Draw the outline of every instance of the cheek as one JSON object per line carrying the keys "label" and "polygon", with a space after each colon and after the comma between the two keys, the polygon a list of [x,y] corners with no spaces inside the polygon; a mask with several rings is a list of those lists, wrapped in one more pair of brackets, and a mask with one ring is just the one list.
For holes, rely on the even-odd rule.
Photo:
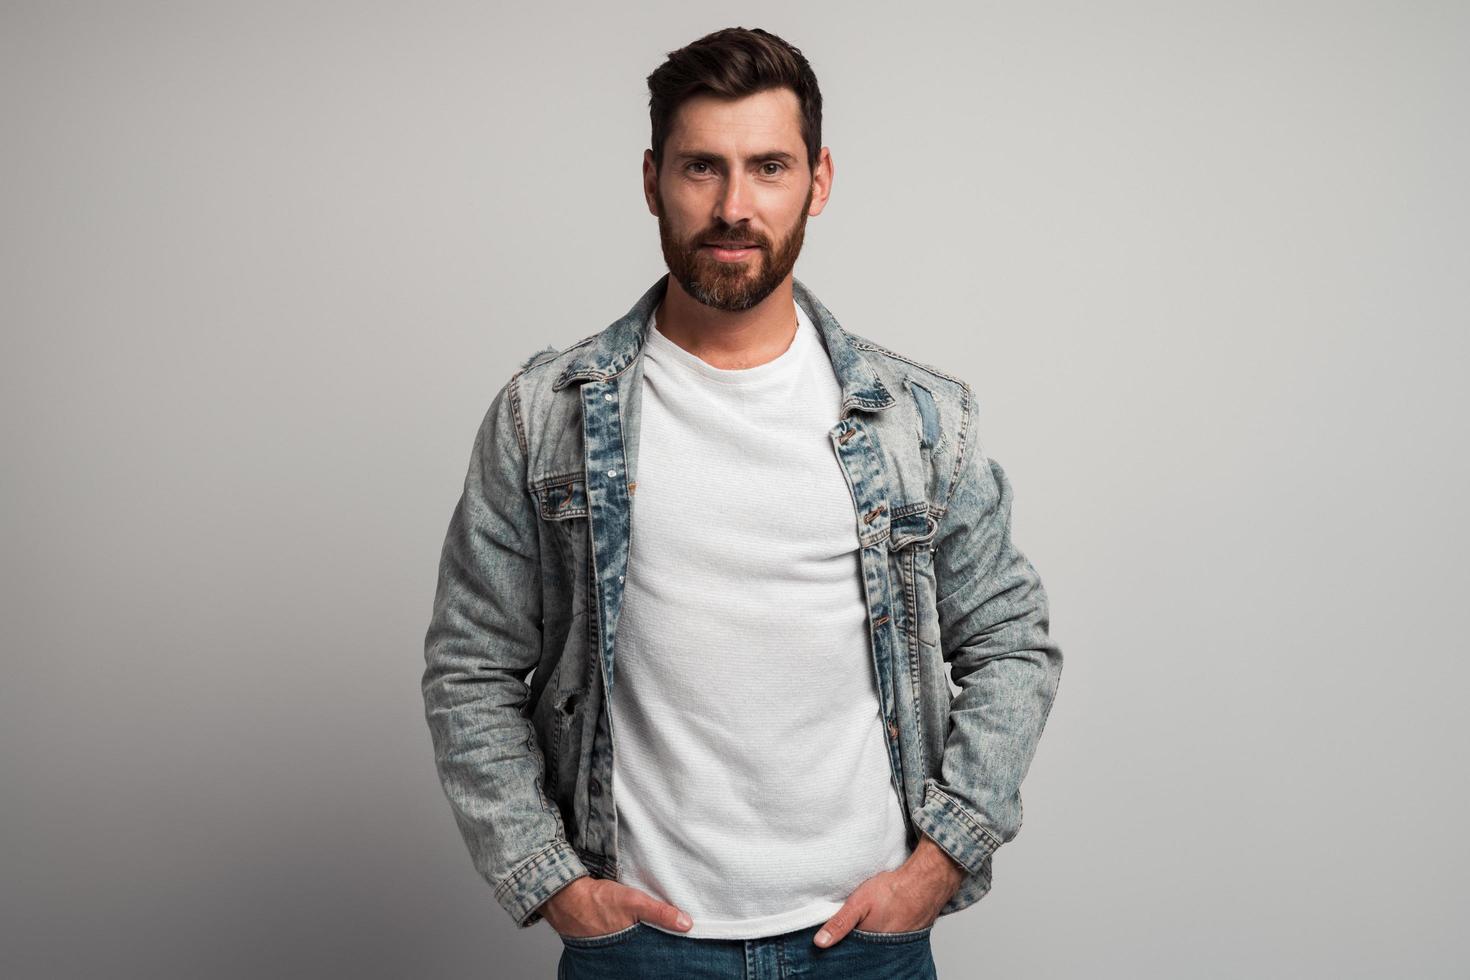
{"label": "cheek", "polygon": [[697,232],[676,212],[666,210],[660,219],[661,235],[682,250],[692,248]]}
{"label": "cheek", "polygon": [[783,237],[788,237],[797,230],[805,217],[806,201],[805,195],[794,197],[785,193],[778,204],[775,204],[764,212],[769,216],[769,227],[780,229]]}
{"label": "cheek", "polygon": [[792,245],[800,229],[800,222],[792,222],[782,226],[780,231],[774,236],[774,250],[779,251]]}
{"label": "cheek", "polygon": [[674,203],[666,213],[666,219],[670,233],[676,241],[687,247],[695,246],[699,237],[710,227],[708,212],[699,211],[683,203]]}
{"label": "cheek", "polygon": [[671,214],[677,222],[687,227],[690,220],[697,220],[708,212],[713,205],[716,196],[712,183],[700,183],[673,181],[665,186],[663,196]]}

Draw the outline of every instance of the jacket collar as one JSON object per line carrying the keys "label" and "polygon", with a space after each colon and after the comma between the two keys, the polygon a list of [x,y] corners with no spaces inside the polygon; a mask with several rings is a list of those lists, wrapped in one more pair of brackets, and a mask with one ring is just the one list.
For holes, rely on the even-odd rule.
{"label": "jacket collar", "polygon": [[[592,338],[578,350],[552,385],[555,391],[575,381],[595,380],[603,381],[616,376],[632,364],[641,353],[649,318],[665,295],[670,274],[665,273],[640,298],[627,313]],[[880,379],[871,362],[830,312],[800,280],[793,277],[793,296],[817,328],[826,349],[842,394],[842,414],[854,407],[875,411],[894,404],[894,397]]]}

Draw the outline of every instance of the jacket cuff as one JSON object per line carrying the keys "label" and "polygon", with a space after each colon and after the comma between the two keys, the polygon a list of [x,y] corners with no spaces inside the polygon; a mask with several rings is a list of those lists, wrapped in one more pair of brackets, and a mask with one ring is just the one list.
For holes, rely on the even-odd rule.
{"label": "jacket cuff", "polygon": [[984,828],[968,808],[940,788],[936,779],[930,778],[925,781],[926,793],[925,802],[913,815],[915,825],[972,875],[989,877],[989,857],[1003,844],[994,834]]}
{"label": "jacket cuff", "polygon": [[521,928],[530,927],[544,918],[537,908],[565,885],[590,873],[572,847],[565,840],[558,840],[549,844],[521,863],[495,890],[495,897]]}
{"label": "jacket cuff", "polygon": [[988,858],[984,864],[984,870],[980,873],[966,875],[957,891],[940,910],[939,916],[947,915],[967,908],[986,896],[992,888],[992,873],[991,862]]}

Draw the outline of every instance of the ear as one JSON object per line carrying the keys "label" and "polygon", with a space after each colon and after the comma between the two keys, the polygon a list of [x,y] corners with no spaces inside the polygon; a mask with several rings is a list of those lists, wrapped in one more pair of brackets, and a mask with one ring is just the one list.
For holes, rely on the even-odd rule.
{"label": "ear", "polygon": [[659,216],[656,202],[656,194],[658,175],[654,165],[652,149],[646,149],[644,154],[642,171],[643,175],[643,188],[648,209],[651,215]]}
{"label": "ear", "polygon": [[819,215],[824,208],[831,191],[833,176],[833,163],[829,147],[823,146],[820,151],[817,166],[812,176],[813,185],[812,198],[807,212],[809,216]]}

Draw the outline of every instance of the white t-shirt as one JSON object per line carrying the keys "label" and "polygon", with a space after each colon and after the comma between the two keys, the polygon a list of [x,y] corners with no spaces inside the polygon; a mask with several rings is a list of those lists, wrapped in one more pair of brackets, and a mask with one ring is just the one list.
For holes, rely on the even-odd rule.
{"label": "white t-shirt", "polygon": [[901,797],[891,774],[868,631],[855,508],[828,434],[839,418],[840,392],[821,338],[798,304],[792,304],[797,327],[789,348],[772,361],[749,369],[718,369],[673,343],[650,322],[644,350],[638,472],[624,600],[615,640],[616,680],[611,701],[620,880],[690,912],[694,938],[761,938],[825,922],[865,878],[900,866],[908,856]]}

